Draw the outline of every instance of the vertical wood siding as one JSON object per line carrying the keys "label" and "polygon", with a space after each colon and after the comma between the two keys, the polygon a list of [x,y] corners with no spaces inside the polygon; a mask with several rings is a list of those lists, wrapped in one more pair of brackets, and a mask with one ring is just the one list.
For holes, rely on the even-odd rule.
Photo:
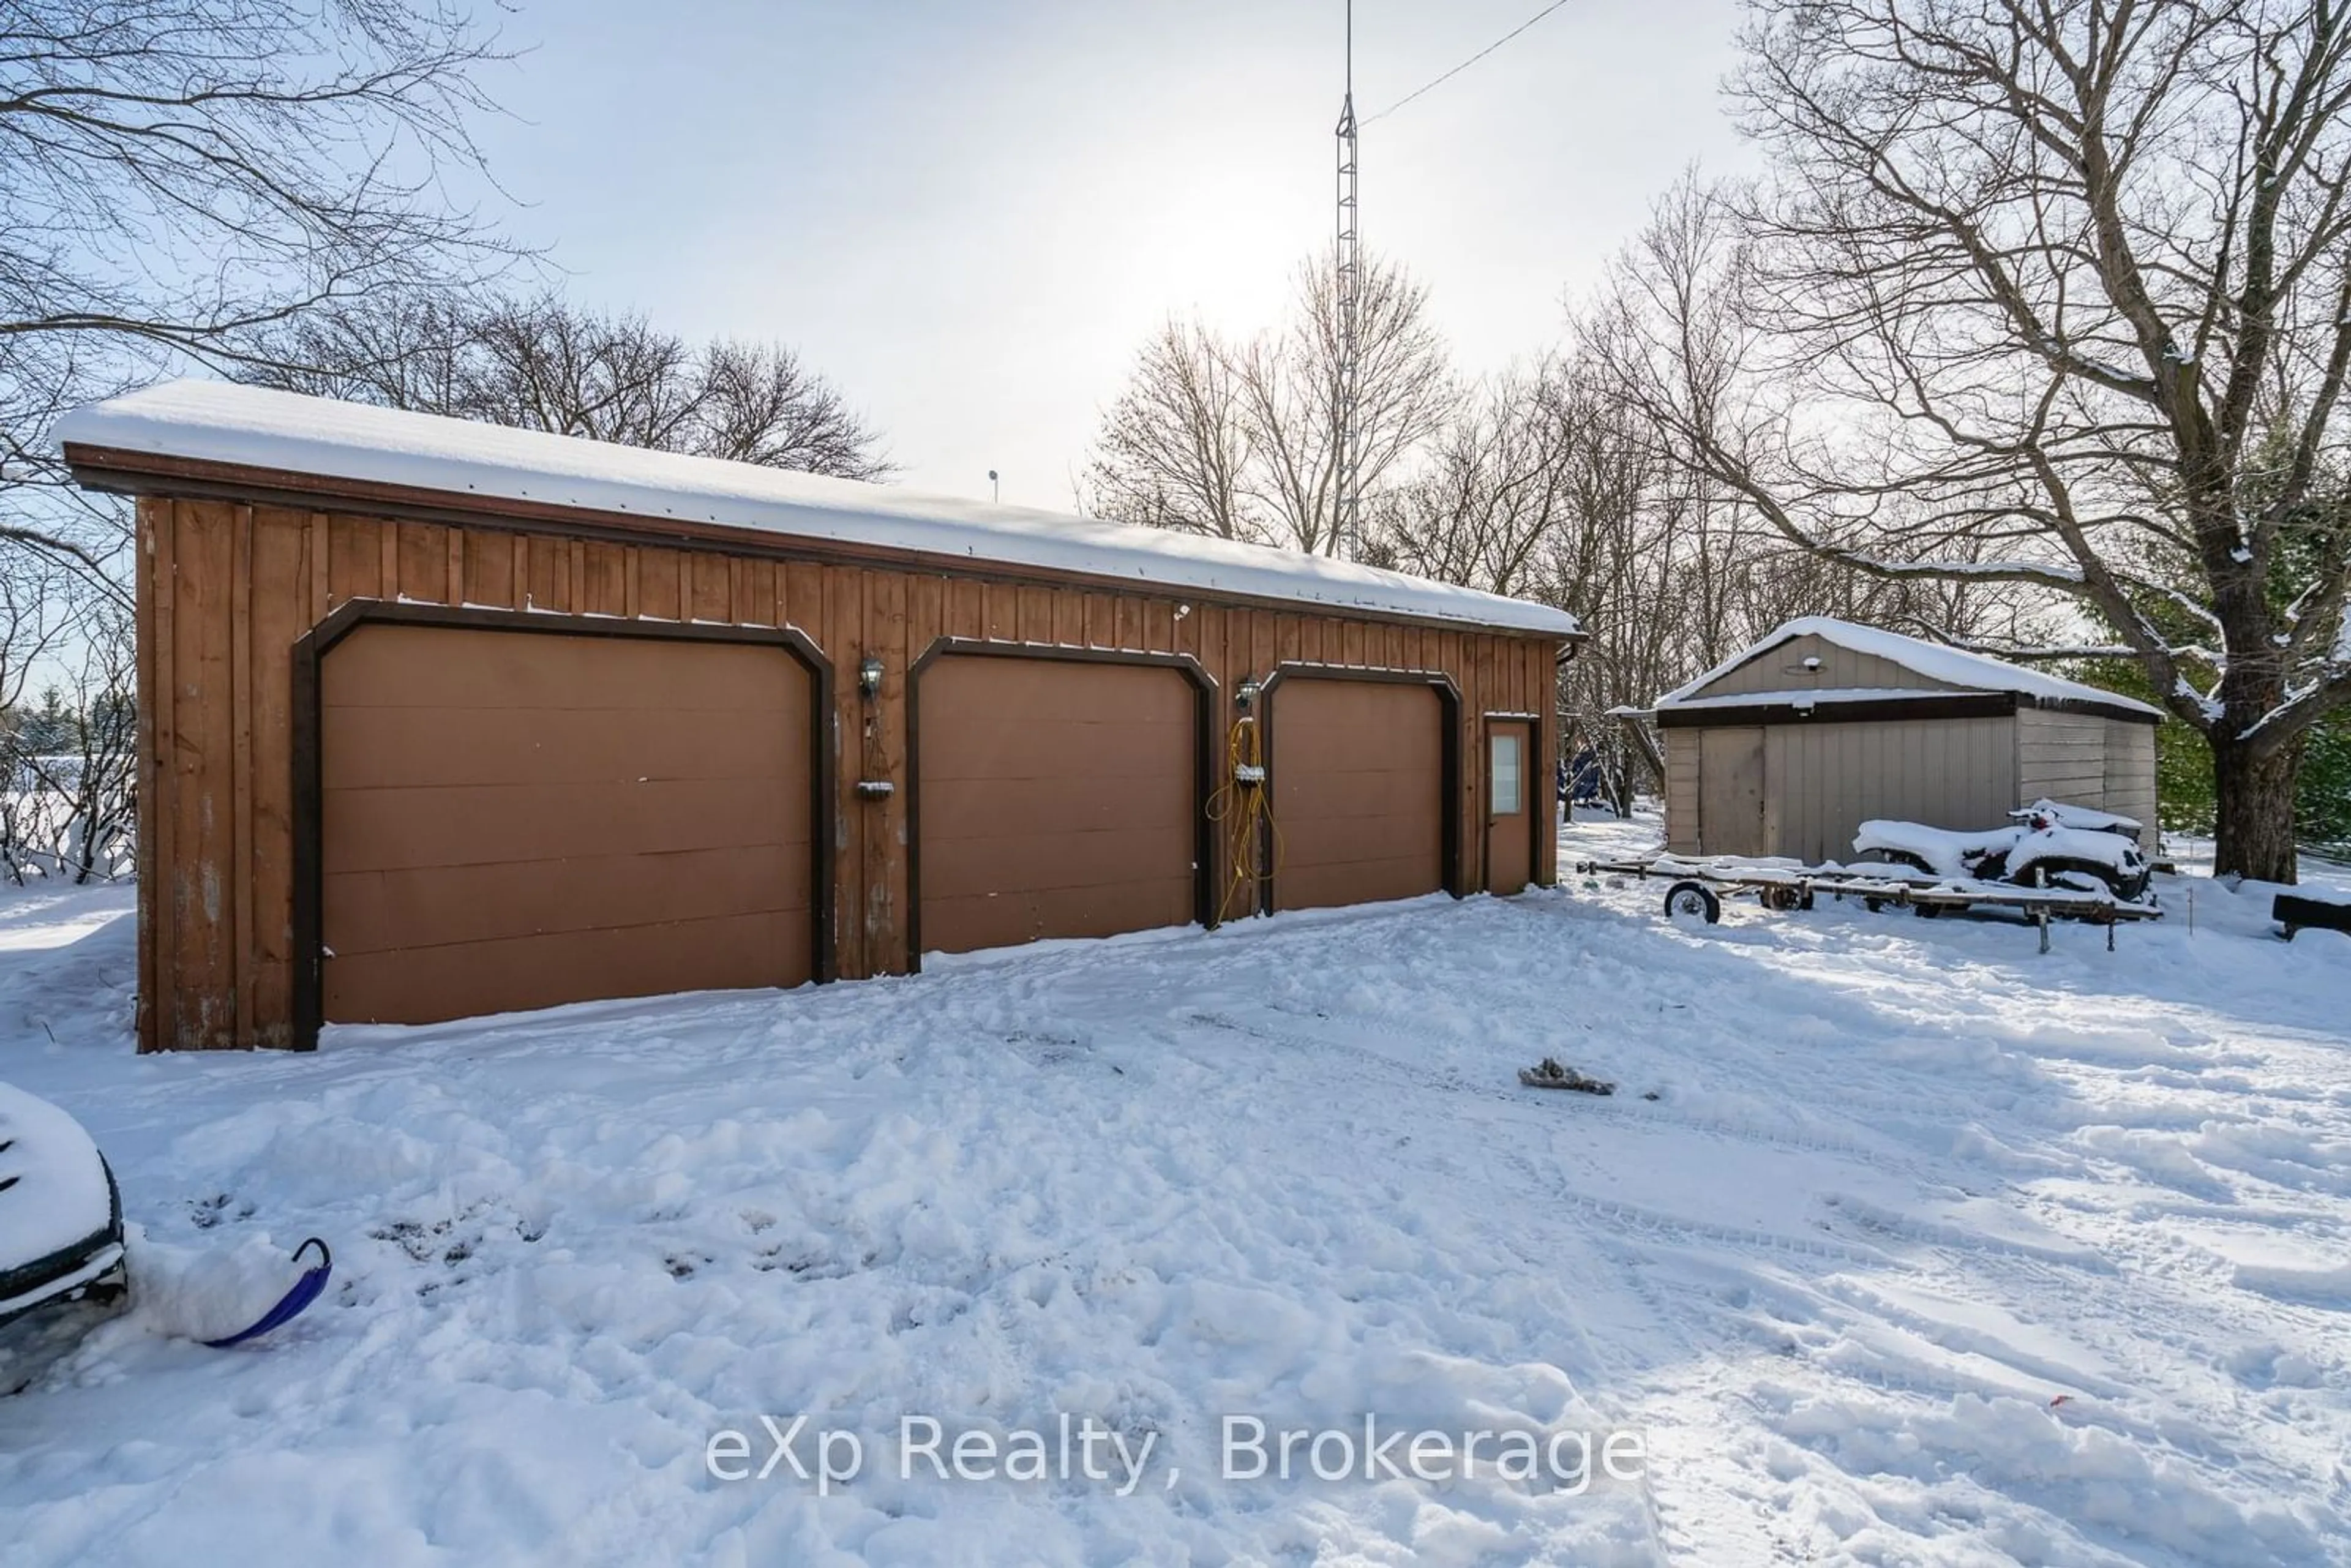
{"label": "vertical wood siding", "polygon": [[[1460,690],[1460,893],[1485,885],[1483,715],[1501,711],[1539,715],[1530,779],[1548,802],[1557,742],[1553,637],[1485,632],[1218,601],[1193,593],[1149,594],[794,559],[221,501],[156,497],[139,502],[137,574],[141,718],[139,1036],[141,1049],[273,1047],[293,1043],[292,647],[335,606],[355,598],[799,628],[838,671],[834,917],[839,973],[847,979],[905,969],[909,880],[904,681],[911,664],[942,635],[1187,654],[1217,682],[1220,726],[1231,723],[1233,689],[1285,661],[1445,672]],[[859,697],[855,671],[869,654],[884,665],[879,702]],[[1536,833],[1536,882],[1556,880],[1556,835]],[[890,780],[894,791],[874,801],[857,796],[858,780]],[[1216,886],[1228,871],[1219,834]]]}

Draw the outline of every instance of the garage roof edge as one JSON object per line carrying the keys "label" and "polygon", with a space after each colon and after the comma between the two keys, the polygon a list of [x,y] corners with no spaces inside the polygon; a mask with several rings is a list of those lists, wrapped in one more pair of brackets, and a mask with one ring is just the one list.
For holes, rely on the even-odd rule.
{"label": "garage roof edge", "polygon": [[331,492],[336,480],[455,499],[475,511],[501,501],[549,511],[596,513],[655,530],[699,526],[805,542],[917,556],[948,569],[960,560],[1156,588],[1292,602],[1334,612],[1403,617],[1572,639],[1583,635],[1574,617],[1556,608],[1332,559],[1236,541],[1047,512],[901,491],[893,487],[208,381],[181,380],[68,413],[53,432],[85,483],[124,481],[136,489],[143,468],[91,458],[110,454],[265,471]]}
{"label": "garage roof edge", "polygon": [[[1988,692],[2013,694],[2021,704],[2047,710],[2075,712],[2149,724],[2159,724],[2164,716],[2160,709],[2115,693],[1946,644],[1826,617],[1816,616],[1793,619],[1694,679],[1656,699],[1656,712],[1724,711],[1740,695],[1705,695],[1707,687],[1777,647],[1809,635],[1847,651],[1881,658],[1943,685],[1919,689],[1919,698]],[[1748,694],[1749,705],[1766,705],[1788,699],[1785,693]],[[1890,691],[1873,695],[1888,702],[1918,700]]]}

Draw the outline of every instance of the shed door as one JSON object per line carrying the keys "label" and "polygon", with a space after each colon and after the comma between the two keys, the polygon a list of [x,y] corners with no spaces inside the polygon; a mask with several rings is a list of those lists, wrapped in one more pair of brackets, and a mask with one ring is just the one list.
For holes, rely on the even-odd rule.
{"label": "shed door", "polygon": [[919,674],[916,767],[920,950],[956,952],[1014,945],[1046,937],[1094,936],[1190,923],[1198,912],[1197,692],[1183,674],[1169,666],[1036,657],[948,653]]}
{"label": "shed door", "polygon": [[326,653],[320,666],[323,1007],[327,1021],[415,1023],[598,998],[705,988],[793,986],[813,976],[811,679],[779,645],[377,623],[361,626]]}
{"label": "shed door", "polygon": [[1764,771],[1765,735],[1761,727],[1708,728],[1701,731],[1699,849],[1706,855],[1766,855]]}
{"label": "shed door", "polygon": [[1272,882],[1276,908],[1299,909],[1409,897],[1439,891],[1443,884],[1445,712],[1437,692],[1427,685],[1316,678],[1285,678],[1273,689],[1268,714],[1277,852]]}

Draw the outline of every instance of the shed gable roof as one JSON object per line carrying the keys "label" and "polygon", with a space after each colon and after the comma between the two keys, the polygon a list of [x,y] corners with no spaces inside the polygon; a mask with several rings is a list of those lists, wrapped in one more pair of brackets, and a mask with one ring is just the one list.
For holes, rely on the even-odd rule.
{"label": "shed gable roof", "polygon": [[648,527],[690,522],[811,540],[1255,598],[1286,600],[1333,611],[1441,620],[1488,628],[1573,637],[1582,635],[1575,618],[1556,608],[1301,552],[1038,510],[915,494],[888,486],[191,378],[75,410],[58,422],[55,434],[77,468],[104,468],[106,454],[131,454],[444,494],[643,518]]}
{"label": "shed gable roof", "polygon": [[[1907,702],[1949,704],[1956,695],[2004,695],[2025,706],[2080,709],[2152,723],[2163,718],[2160,709],[2116,694],[1960,649],[1826,617],[1804,617],[1792,621],[1690,682],[1659,697],[1654,706],[1660,715],[1782,706],[1806,710],[1867,704],[1876,717],[1887,706]],[[1808,637],[1904,670],[1917,677],[1916,689],[1876,685],[1868,688],[1792,685],[1785,690],[1721,693],[1713,689],[1727,677],[1787,643]]]}

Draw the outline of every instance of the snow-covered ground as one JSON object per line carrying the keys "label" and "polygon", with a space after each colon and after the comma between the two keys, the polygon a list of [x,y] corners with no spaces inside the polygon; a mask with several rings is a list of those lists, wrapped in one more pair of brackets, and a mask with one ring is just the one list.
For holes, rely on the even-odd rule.
{"label": "snow-covered ground", "polygon": [[[1733,904],[1712,929],[1659,920],[1660,886],[1571,877],[1558,892],[1404,905],[956,960],[916,980],[602,1005],[462,1026],[332,1032],[316,1056],[131,1056],[129,893],[19,894],[0,907],[0,1074],[81,1117],[113,1158],[151,1281],[183,1280],[193,1251],[332,1241],[337,1282],[311,1314],[270,1342],[214,1353],[165,1332],[187,1305],[158,1288],[28,1394],[0,1401],[0,1562],[835,1563],[839,1562],[2351,1563],[2351,942],[2267,936],[2266,897],[2200,883],[2158,879],[2170,918],[2118,936],[2062,926],[2048,956],[2014,923]],[[1639,1436],[1646,1458],[1585,1488],[1495,1477],[1496,1437],[1471,1478],[1361,1479],[1364,1415],[1392,1429]],[[1057,1432],[1061,1416],[1115,1431],[1140,1476],[1098,1448],[1102,1479],[901,1479],[901,1417],[934,1416],[945,1435]],[[1224,1416],[1356,1437],[1353,1479],[1219,1478]],[[863,1465],[847,1483],[714,1477],[713,1435],[739,1429],[753,1469],[770,1455],[759,1417],[810,1416],[793,1454],[814,1470],[818,1428],[860,1436]],[[1547,1055],[1621,1085],[1610,1099],[1520,1089],[1514,1071]],[[1652,824],[1571,827],[1563,860],[1639,846]]]}

